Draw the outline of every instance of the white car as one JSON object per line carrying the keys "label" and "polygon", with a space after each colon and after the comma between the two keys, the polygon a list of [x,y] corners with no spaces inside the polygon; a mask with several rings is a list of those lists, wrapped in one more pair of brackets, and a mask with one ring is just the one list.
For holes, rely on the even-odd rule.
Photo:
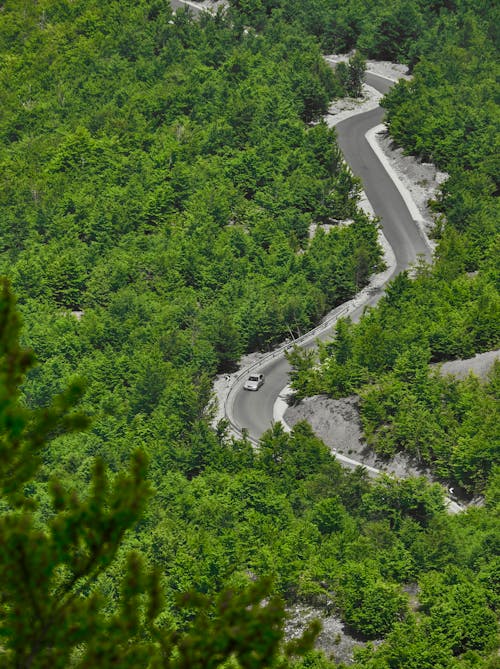
{"label": "white car", "polygon": [[251,374],[245,382],[243,387],[247,390],[257,391],[264,383],[264,374]]}

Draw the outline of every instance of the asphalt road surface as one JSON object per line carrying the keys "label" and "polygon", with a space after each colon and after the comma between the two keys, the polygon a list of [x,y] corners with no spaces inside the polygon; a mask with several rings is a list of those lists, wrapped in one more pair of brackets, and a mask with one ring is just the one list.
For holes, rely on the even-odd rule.
{"label": "asphalt road surface", "polygon": [[[423,255],[426,259],[430,260],[430,251],[400,194],[367,141],[365,135],[368,130],[382,122],[384,111],[379,107],[371,111],[354,116],[343,121],[336,126],[339,145],[354,174],[361,178],[364,189],[375,212],[380,218],[384,233],[395,254],[396,262],[394,276],[416,261],[419,255]],[[272,425],[274,404],[280,392],[289,382],[290,366],[284,357],[277,357],[257,370],[265,374],[267,380],[258,392],[245,391],[242,387],[234,387],[229,418],[234,425],[247,430],[250,438],[256,440]],[[383,93],[387,92],[393,83],[388,80],[368,72],[366,78],[367,83]],[[365,307],[376,303],[383,293],[383,287],[370,296],[368,300],[349,316],[355,321],[359,319]],[[331,338],[332,328],[322,333],[321,338]]]}

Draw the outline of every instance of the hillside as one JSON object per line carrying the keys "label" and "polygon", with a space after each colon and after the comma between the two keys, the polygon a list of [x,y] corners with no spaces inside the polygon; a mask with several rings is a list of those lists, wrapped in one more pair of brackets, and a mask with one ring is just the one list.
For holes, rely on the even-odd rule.
{"label": "hillside", "polygon": [[[0,355],[0,666],[18,667],[302,668],[411,669],[494,667],[497,645],[498,479],[492,435],[498,380],[442,386],[426,372],[427,363],[490,349],[498,344],[498,311],[493,137],[488,69],[493,66],[493,5],[395,1],[381,8],[365,2],[250,0],[196,18],[156,0],[102,3],[95,0],[5,0],[0,9],[0,164],[3,176],[0,197]],[[385,301],[356,327],[342,322],[335,341],[321,349],[322,370],[311,380],[311,367],[297,359],[296,388],[305,395],[317,384],[334,395],[359,389],[365,400],[365,429],[383,450],[403,447],[388,427],[397,405],[397,427],[431,426],[418,453],[458,473],[464,486],[484,494],[485,506],[452,517],[447,513],[442,487],[420,479],[371,481],[363,470],[344,471],[305,422],[287,434],[276,424],[254,449],[247,439],[234,439],[222,421],[213,430],[212,381],[217,373],[231,373],[243,353],[268,350],[280,340],[310,329],[328,310],[356,294],[383,265],[376,224],[359,206],[360,185],[344,164],[333,132],[322,120],[332,99],[359,92],[364,61],[357,53],[346,67],[331,71],[320,50],[346,50],[363,46],[368,57],[406,58],[414,68],[413,82],[396,87],[386,100],[389,127],[409,151],[417,147],[451,176],[436,202],[437,262],[419,269],[415,281],[404,275],[391,284]],[[353,655],[326,657],[311,649],[315,629],[299,644],[285,646],[284,607],[305,603],[336,615],[353,642]],[[404,136],[402,116],[416,113],[434,94],[439,115],[446,114],[446,134],[460,120],[452,145],[433,146],[437,125],[411,124],[422,132]],[[446,99],[449,52],[470,63],[458,77],[461,97],[481,101],[481,110],[463,120],[469,105]],[[469,135],[474,139],[459,161],[454,150]],[[431,50],[437,30],[450,50]],[[459,448],[448,438],[451,426],[459,432]],[[480,43],[487,65],[472,57]]]}

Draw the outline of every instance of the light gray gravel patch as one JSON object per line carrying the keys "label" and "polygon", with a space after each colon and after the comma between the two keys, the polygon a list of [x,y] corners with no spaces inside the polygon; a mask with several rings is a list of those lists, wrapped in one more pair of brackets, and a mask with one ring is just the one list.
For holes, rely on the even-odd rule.
{"label": "light gray gravel patch", "polygon": [[285,420],[291,426],[302,420],[306,420],[311,426],[314,432],[331,450],[333,454],[345,455],[367,466],[376,468],[398,478],[406,478],[414,476],[424,476],[432,481],[430,470],[420,465],[406,455],[399,453],[389,460],[380,458],[365,442],[363,434],[359,411],[359,397],[355,396],[339,399],[332,399],[323,395],[318,395],[310,398],[306,398],[296,405],[289,407],[285,414]]}
{"label": "light gray gravel patch", "polygon": [[287,609],[288,618],[285,624],[285,639],[290,640],[299,637],[305,629],[314,619],[318,619],[322,625],[322,629],[315,642],[315,649],[323,651],[328,658],[338,663],[352,664],[354,648],[366,645],[365,643],[350,636],[345,630],[345,626],[340,617],[327,613],[321,608],[303,604],[299,604]]}
{"label": "light gray gravel patch", "polygon": [[190,0],[177,0],[173,4],[173,8],[176,9],[183,6],[188,7],[196,11],[205,10],[212,12],[216,12],[219,7],[225,8],[227,4],[225,0],[201,0],[196,1]]}
{"label": "light gray gravel patch", "polygon": [[485,379],[488,375],[496,360],[500,360],[500,350],[496,350],[476,355],[472,358],[464,360],[454,360],[445,362],[440,365],[440,373],[443,375],[450,374],[459,379],[465,379],[471,372],[480,378]]}
{"label": "light gray gravel patch", "polygon": [[[306,420],[311,426],[314,432],[333,452],[348,456],[368,466],[376,468],[400,478],[406,478],[412,476],[425,476],[428,480],[433,481],[431,471],[403,453],[399,453],[389,460],[379,458],[364,440],[359,410],[359,397],[355,396],[339,399],[332,399],[323,395],[317,395],[303,400],[296,405],[288,408],[284,415],[285,422],[292,427],[301,420]],[[441,374],[451,374],[463,380],[470,372],[481,378],[486,378],[496,360],[500,360],[500,349],[478,355],[466,360],[453,360],[437,366]]]}
{"label": "light gray gravel patch", "polygon": [[448,177],[446,173],[438,170],[433,164],[424,162],[411,155],[405,155],[404,150],[396,145],[386,130],[377,133],[376,138],[377,142],[392,167],[396,172],[398,177],[411,194],[412,199],[419,210],[425,224],[427,236],[431,233],[434,225],[434,215],[429,206],[429,201],[436,198],[442,185]]}

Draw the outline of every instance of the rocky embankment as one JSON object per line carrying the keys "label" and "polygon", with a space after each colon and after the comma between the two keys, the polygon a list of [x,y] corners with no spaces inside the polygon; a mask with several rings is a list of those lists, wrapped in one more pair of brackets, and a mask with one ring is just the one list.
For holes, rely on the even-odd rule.
{"label": "rocky embankment", "polygon": [[[302,420],[306,420],[312,427],[314,431],[334,453],[345,455],[365,465],[373,467],[400,478],[411,476],[425,476],[431,480],[430,471],[420,465],[416,461],[401,453],[388,460],[380,458],[366,444],[363,437],[359,411],[359,398],[355,396],[339,399],[333,399],[319,395],[304,400],[288,409],[285,414],[286,423],[291,426]],[[500,359],[500,351],[490,351],[466,360],[453,360],[439,366],[441,374],[452,374],[458,378],[463,378],[472,372],[481,378],[485,378],[496,360]]]}

